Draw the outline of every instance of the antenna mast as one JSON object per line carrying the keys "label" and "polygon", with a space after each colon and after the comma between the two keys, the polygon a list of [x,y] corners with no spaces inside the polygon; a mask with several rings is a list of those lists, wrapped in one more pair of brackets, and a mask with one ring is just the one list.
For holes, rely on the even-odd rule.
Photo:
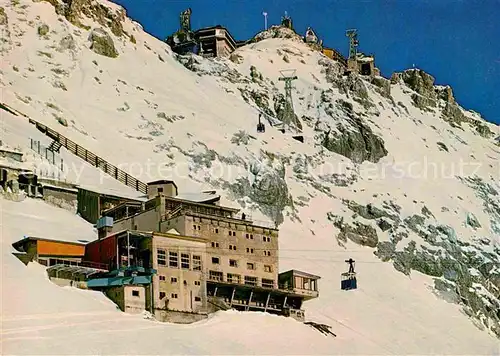
{"label": "antenna mast", "polygon": [[357,48],[359,44],[359,42],[357,38],[357,29],[350,29],[346,31],[346,36],[349,37],[349,59],[356,59],[357,57]]}
{"label": "antenna mast", "polygon": [[269,29],[267,27],[267,19],[268,13],[266,12],[261,13],[263,14],[264,18],[265,26],[265,30]]}
{"label": "antenna mast", "polygon": [[283,129],[286,130],[287,125],[289,128],[293,115],[294,117],[294,112],[292,96],[292,87],[293,89],[292,82],[293,80],[297,80],[299,78],[295,74],[296,70],[294,68],[289,70],[281,70],[280,72],[282,76],[277,80],[285,82],[285,112],[283,118]]}

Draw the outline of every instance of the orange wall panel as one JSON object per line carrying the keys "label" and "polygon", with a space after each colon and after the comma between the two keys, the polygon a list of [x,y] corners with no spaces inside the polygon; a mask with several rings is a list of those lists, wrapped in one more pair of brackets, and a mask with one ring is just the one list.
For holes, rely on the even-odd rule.
{"label": "orange wall panel", "polygon": [[38,240],[37,243],[37,251],[38,255],[68,256],[83,256],[85,253],[85,245],[78,245],[70,244],[62,242],[48,241],[42,241]]}

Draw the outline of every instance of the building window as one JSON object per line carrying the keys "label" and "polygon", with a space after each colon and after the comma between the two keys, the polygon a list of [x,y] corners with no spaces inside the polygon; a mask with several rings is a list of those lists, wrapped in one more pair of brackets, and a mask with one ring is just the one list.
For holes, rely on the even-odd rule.
{"label": "building window", "polygon": [[273,288],[274,286],[274,280],[266,279],[262,279],[262,287],[269,288]]}
{"label": "building window", "polygon": [[246,238],[249,239],[249,235],[250,234],[246,233]]}
{"label": "building window", "polygon": [[196,297],[194,298],[195,302],[201,302],[201,298],[200,297]]}
{"label": "building window", "polygon": [[161,281],[165,281],[166,280],[165,276],[161,275],[159,277],[160,282]]}
{"label": "building window", "polygon": [[190,255],[188,254],[182,253],[181,256],[181,268],[184,269],[190,269]]}
{"label": "building window", "polygon": [[177,278],[175,277],[171,277],[171,283],[173,284],[177,283]]}
{"label": "building window", "polygon": [[173,299],[177,299],[178,297],[178,295],[176,294],[172,294],[171,297]]}
{"label": "building window", "polygon": [[271,252],[269,251],[263,251],[264,256],[271,256]]}
{"label": "building window", "polygon": [[248,248],[246,249],[247,253],[249,253],[253,254],[254,253],[254,249],[252,248]]}
{"label": "building window", "polygon": [[255,264],[253,263],[247,263],[247,269],[250,270],[255,270]]}
{"label": "building window", "polygon": [[270,265],[264,265],[264,271],[270,273],[272,272],[272,266]]}
{"label": "building window", "polygon": [[238,250],[237,249],[235,245],[229,245],[229,249],[234,251]]}
{"label": "building window", "polygon": [[219,243],[217,242],[211,242],[212,249],[213,248],[219,248]]}
{"label": "building window", "polygon": [[166,264],[166,252],[167,251],[158,249],[157,251],[157,255],[158,265],[165,266]]}
{"label": "building window", "polygon": [[229,283],[233,283],[240,284],[241,282],[241,276],[237,274],[229,274],[228,272],[227,276],[227,280]]}
{"label": "building window", "polygon": [[201,230],[201,226],[199,224],[197,227],[198,230]]}
{"label": "building window", "polygon": [[137,290],[133,290],[132,292],[132,296],[137,297],[141,296],[140,295],[139,291]]}
{"label": "building window", "polygon": [[163,192],[163,187],[158,187],[157,190],[158,194],[159,193]]}
{"label": "building window", "polygon": [[257,277],[245,276],[245,284],[248,285],[256,286],[257,284]]}
{"label": "building window", "polygon": [[179,253],[170,251],[169,254],[169,267],[176,268],[178,268],[178,254]]}
{"label": "building window", "polygon": [[192,257],[193,261],[193,270],[196,271],[201,271],[201,256],[197,255],[193,255]]}
{"label": "building window", "polygon": [[195,286],[200,286],[201,285],[200,281],[194,281]]}
{"label": "building window", "polygon": [[209,271],[209,277],[211,280],[218,281],[222,282],[223,280],[223,274],[222,272],[214,271]]}
{"label": "building window", "polygon": [[183,283],[186,287],[188,284],[187,280],[184,280]]}
{"label": "building window", "polygon": [[232,233],[232,236],[236,236],[236,232],[234,230]]}
{"label": "building window", "polygon": [[237,260],[231,259],[230,258],[229,263],[230,267],[238,267]]}
{"label": "building window", "polygon": [[212,257],[212,264],[220,264],[220,261],[219,257]]}
{"label": "building window", "polygon": [[219,231],[217,227],[215,230],[215,234],[216,232],[218,235]]}
{"label": "building window", "polygon": [[166,297],[166,293],[164,292],[160,292],[159,294],[159,298],[162,299]]}

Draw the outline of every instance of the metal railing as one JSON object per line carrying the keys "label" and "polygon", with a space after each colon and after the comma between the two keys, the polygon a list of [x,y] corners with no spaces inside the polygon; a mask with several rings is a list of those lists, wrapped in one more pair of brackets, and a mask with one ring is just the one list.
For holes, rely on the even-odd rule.
{"label": "metal railing", "polygon": [[107,174],[126,185],[144,194],[147,194],[147,184],[139,180],[100,157],[66,137],[58,132],[35,120],[28,118],[30,124],[33,124],[40,131],[50,138],[57,142],[58,142],[70,152],[93,166],[98,168]]}

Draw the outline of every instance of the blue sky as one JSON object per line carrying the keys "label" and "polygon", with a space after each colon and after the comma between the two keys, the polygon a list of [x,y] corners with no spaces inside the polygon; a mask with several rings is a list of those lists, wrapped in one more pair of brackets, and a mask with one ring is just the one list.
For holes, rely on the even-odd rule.
{"label": "blue sky", "polygon": [[164,39],[179,28],[179,13],[190,6],[193,12],[191,20],[193,29],[220,24],[227,27],[237,40],[248,39],[264,27],[263,11],[268,12],[268,25],[278,24],[285,10],[292,17],[296,31],[303,34],[308,25],[313,27],[326,46],[333,47],[347,55],[348,47],[345,28],[358,28],[360,44],[359,51],[376,55],[376,64],[387,78],[391,73],[415,66],[435,76],[437,84],[447,84],[452,86],[458,102],[466,108],[480,112],[485,119],[500,124],[500,0],[400,0],[396,1],[330,0],[164,0],[113,0],[125,7],[129,16],[142,24],[146,31],[159,38]]}

